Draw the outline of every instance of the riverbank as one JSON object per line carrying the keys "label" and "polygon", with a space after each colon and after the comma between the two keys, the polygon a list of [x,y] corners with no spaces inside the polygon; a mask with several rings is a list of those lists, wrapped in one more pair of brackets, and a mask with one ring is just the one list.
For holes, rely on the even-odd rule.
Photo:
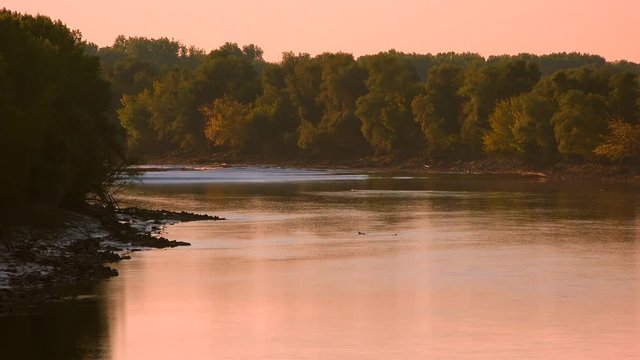
{"label": "riverbank", "polygon": [[214,221],[225,219],[215,216],[160,210],[148,210],[135,208],[121,209],[115,211],[97,207],[90,207],[77,212],[66,212],[60,215],[60,220],[56,226],[22,226],[5,229],[0,237],[0,314],[12,311],[39,302],[56,299],[59,295],[57,289],[70,285],[89,283],[118,275],[118,271],[108,265],[131,258],[131,253],[147,249],[171,248],[181,246],[189,246],[189,243],[171,240],[159,236],[166,225],[182,222],[208,220]]}
{"label": "riverbank", "polygon": [[397,159],[392,156],[371,156],[352,159],[338,160],[295,159],[275,161],[268,161],[258,158],[247,158],[226,154],[206,155],[179,154],[164,157],[148,159],[147,163],[157,165],[175,165],[193,168],[203,168],[234,166],[271,166],[301,168],[321,168],[398,171],[416,174],[451,174],[500,175],[514,175],[540,178],[547,182],[554,183],[640,184],[640,165],[621,165],[602,162],[584,163],[559,163],[550,167],[536,167],[520,160],[499,158],[490,158],[477,160],[433,163],[427,162],[420,158]]}
{"label": "riverbank", "polygon": [[611,184],[635,184],[640,185],[640,166],[628,166],[600,163],[585,163],[581,164],[561,163],[548,168],[537,168],[518,161],[508,160],[485,159],[475,161],[461,162],[445,165],[438,165],[425,167],[427,172],[434,173],[467,174],[496,175],[516,175],[541,178],[543,181],[551,183],[586,184],[590,183]]}

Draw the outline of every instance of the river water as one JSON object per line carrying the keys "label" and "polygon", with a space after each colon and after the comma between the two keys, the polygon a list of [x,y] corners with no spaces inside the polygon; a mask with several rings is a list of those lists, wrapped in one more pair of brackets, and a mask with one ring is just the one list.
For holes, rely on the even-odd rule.
{"label": "river water", "polygon": [[150,171],[120,196],[125,204],[220,215],[229,220],[184,223],[167,227],[165,237],[192,242],[192,247],[134,253],[134,259],[117,264],[121,276],[105,281],[79,299],[46,305],[34,313],[0,320],[3,338],[11,340],[15,358],[73,359],[491,359],[640,359],[640,191],[620,186],[562,186],[547,184],[539,179],[503,176],[406,174],[379,172],[253,168]]}

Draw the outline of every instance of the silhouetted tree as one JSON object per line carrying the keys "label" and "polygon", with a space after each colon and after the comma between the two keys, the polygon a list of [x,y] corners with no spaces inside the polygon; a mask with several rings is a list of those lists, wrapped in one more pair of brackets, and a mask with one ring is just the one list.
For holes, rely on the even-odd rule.
{"label": "silhouetted tree", "polygon": [[28,16],[2,9],[0,13],[0,90],[0,167],[8,172],[0,179],[0,211],[15,214],[20,210],[40,204],[53,207],[82,205],[88,192],[104,194],[106,181],[123,160],[121,127],[107,117],[110,101],[109,86],[102,78],[98,57],[86,55],[87,44],[83,41],[79,32],[70,30],[59,21],[55,22],[44,16]]}

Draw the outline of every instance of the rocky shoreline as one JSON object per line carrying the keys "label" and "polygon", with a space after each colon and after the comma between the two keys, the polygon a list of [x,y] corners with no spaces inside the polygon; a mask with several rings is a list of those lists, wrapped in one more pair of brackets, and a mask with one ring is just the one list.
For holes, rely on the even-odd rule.
{"label": "rocky shoreline", "polygon": [[207,220],[214,221],[226,219],[220,217],[183,212],[129,208],[113,210],[99,207],[90,207],[78,212],[68,212],[63,215],[63,220],[58,226],[52,227],[25,226],[6,229],[0,233],[0,315],[39,302],[58,299],[57,289],[66,286],[93,282],[118,275],[117,271],[107,265],[123,260],[129,259],[132,252],[153,248],[170,248],[190,245],[189,243],[166,239],[159,235],[166,225],[182,222]]}

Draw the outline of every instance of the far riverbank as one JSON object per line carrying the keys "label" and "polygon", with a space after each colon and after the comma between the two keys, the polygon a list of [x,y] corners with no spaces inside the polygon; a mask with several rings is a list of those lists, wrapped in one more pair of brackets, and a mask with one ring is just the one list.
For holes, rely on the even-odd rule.
{"label": "far riverbank", "polygon": [[326,160],[296,159],[276,161],[269,161],[258,158],[247,158],[224,154],[210,156],[187,154],[179,154],[164,157],[147,159],[144,163],[158,165],[184,165],[190,167],[263,166],[271,166],[301,168],[323,168],[396,171],[418,174],[452,174],[501,175],[515,175],[540,178],[547,182],[554,183],[635,184],[640,185],[640,165],[621,165],[602,162],[592,163],[560,163],[550,167],[543,168],[533,166],[522,161],[498,158],[464,161],[431,163],[419,158],[413,158],[401,160],[396,159],[391,156],[374,156],[342,160]]}

